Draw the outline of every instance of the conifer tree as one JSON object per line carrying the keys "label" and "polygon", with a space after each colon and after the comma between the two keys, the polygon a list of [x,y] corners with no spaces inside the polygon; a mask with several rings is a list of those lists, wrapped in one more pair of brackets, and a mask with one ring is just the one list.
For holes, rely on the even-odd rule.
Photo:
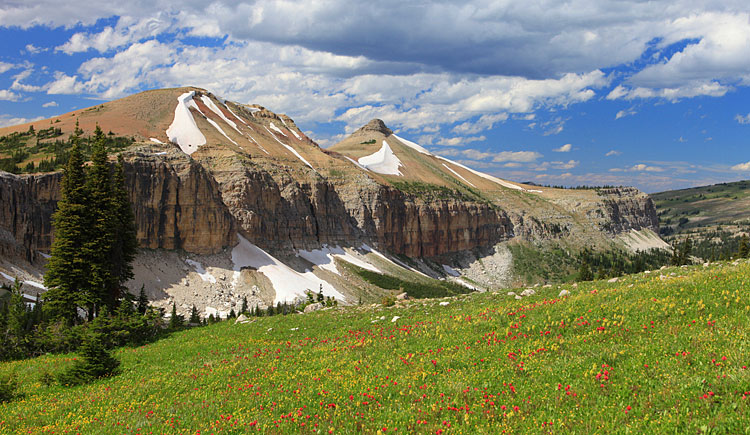
{"label": "conifer tree", "polygon": [[176,307],[176,303],[173,303],[173,305],[170,319],[170,323],[169,325],[171,329],[176,329],[180,328],[184,326],[184,319],[181,315],[177,314]]}
{"label": "conifer tree", "polygon": [[112,178],[112,208],[111,212],[114,217],[114,226],[115,239],[110,254],[112,282],[110,292],[116,298],[120,296],[124,283],[133,278],[132,262],[135,258],[138,246],[134,215],[129,197],[125,187],[124,164],[122,155],[118,155],[118,161],[115,166]]}
{"label": "conifer tree", "polygon": [[81,359],[77,360],[71,368],[61,374],[58,378],[59,382],[64,385],[77,385],[90,382],[99,378],[116,374],[119,366],[120,362],[111,355],[104,345],[103,337],[101,333],[92,330],[84,339],[79,352]]}
{"label": "conifer tree", "polygon": [[231,308],[229,313],[228,318],[235,318],[236,316],[236,314],[233,308]]}
{"label": "conifer tree", "polygon": [[241,307],[241,314],[243,314],[247,315],[248,313],[248,303],[246,295],[243,299]]}
{"label": "conifer tree", "polygon": [[137,302],[137,310],[140,314],[145,315],[149,305],[149,302],[145,292],[145,285],[142,285],[139,294]]}
{"label": "conifer tree", "polygon": [[90,223],[87,213],[87,195],[83,160],[79,148],[80,139],[78,127],[70,139],[73,145],[66,165],[61,183],[61,200],[57,203],[58,208],[52,218],[55,231],[55,236],[51,249],[51,256],[47,264],[47,270],[44,278],[45,286],[49,289],[45,296],[47,302],[45,306],[53,317],[63,319],[70,324],[76,323],[78,319],[77,307],[87,302],[85,295],[90,291],[89,282],[90,268],[83,249],[87,241]]}
{"label": "conifer tree", "polygon": [[738,256],[740,258],[748,258],[750,255],[750,242],[747,234],[743,234],[739,241]]}
{"label": "conifer tree", "polygon": [[594,277],[589,265],[588,252],[584,251],[582,257],[582,261],[579,270],[579,274],[578,279],[581,281],[591,281]]}
{"label": "conifer tree", "polygon": [[189,320],[190,325],[191,324],[197,324],[197,325],[201,324],[201,320],[199,314],[194,304],[192,308]]}
{"label": "conifer tree", "polygon": [[111,174],[104,142],[104,135],[101,129],[97,124],[92,145],[92,164],[88,171],[86,185],[89,197],[87,207],[90,223],[88,240],[84,246],[85,255],[90,266],[89,286],[90,292],[86,295],[89,308],[89,321],[102,306],[106,304],[110,309],[114,309],[118,294],[113,294],[113,288],[119,288],[119,279],[112,274],[112,253],[115,248],[116,232],[116,221],[113,211],[113,200]]}

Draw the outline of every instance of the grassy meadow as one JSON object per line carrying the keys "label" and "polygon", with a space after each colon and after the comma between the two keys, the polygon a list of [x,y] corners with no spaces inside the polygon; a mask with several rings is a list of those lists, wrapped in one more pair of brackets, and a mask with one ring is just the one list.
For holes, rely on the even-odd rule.
{"label": "grassy meadow", "polygon": [[[80,433],[84,434],[403,433],[458,434],[481,433],[718,433],[737,434],[750,433],[750,268],[749,262],[667,269],[620,278],[617,282],[601,281],[536,289],[538,294],[518,300],[503,293],[472,294],[433,300],[415,300],[393,307],[370,306],[339,308],[310,314],[262,318],[248,324],[222,323],[180,332],[147,346],[120,349],[114,353],[122,362],[122,374],[81,387],[46,386],[41,375],[62,371],[76,355],[54,355],[0,364],[0,374],[13,374],[19,382],[19,398],[0,405],[0,433]],[[557,297],[561,289],[570,290],[570,297]]]}

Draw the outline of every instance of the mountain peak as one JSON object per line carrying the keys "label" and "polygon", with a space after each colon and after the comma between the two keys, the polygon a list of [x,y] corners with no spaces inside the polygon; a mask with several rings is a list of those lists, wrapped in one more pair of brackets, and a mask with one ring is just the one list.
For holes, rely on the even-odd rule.
{"label": "mountain peak", "polygon": [[359,135],[366,134],[372,132],[377,132],[387,136],[391,135],[393,132],[385,124],[381,119],[373,119],[367,123],[367,124],[356,131],[353,135]]}

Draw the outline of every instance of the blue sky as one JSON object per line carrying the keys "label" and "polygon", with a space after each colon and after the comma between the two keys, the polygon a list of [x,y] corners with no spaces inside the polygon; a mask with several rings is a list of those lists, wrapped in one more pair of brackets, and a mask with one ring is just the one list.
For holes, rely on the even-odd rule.
{"label": "blue sky", "polygon": [[635,0],[532,0],[521,2],[473,1],[260,1],[256,2],[135,0],[118,4],[47,0],[31,1],[5,0],[0,7],[0,126],[52,116],[152,88],[195,85],[233,101],[262,104],[274,112],[286,113],[323,146],[330,146],[372,118],[381,118],[394,130],[435,152],[491,174],[518,181],[569,185],[632,184],[648,192],[750,178],[750,8],[745,1],[705,2],[690,0],[640,2]]}

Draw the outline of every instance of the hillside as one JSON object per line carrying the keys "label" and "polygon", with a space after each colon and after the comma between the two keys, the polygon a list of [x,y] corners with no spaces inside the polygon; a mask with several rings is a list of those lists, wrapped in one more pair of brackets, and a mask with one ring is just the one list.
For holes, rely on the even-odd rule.
{"label": "hillside", "polygon": [[650,194],[658,212],[661,237],[670,242],[683,240],[689,236],[697,248],[696,255],[708,259],[727,258],[737,252],[739,237],[743,234],[750,234],[750,180],[740,181]]}
{"label": "hillside", "polygon": [[[15,174],[0,171],[0,272],[39,283],[54,234],[50,218],[58,202],[61,173],[76,125],[82,130],[82,149],[86,152],[96,125],[106,132],[110,154],[123,154],[127,190],[133,203],[140,254],[135,263],[136,278],[127,285],[135,293],[144,285],[149,297],[162,307],[177,303],[184,314],[194,304],[204,313],[228,313],[243,297],[262,305],[304,297],[305,291],[320,291],[349,305],[358,300],[364,288],[366,301],[377,301],[396,290],[374,285],[345,267],[350,264],[437,288],[445,281],[461,284],[467,289],[493,289],[521,282],[546,282],[552,275],[533,271],[552,268],[565,269],[555,276],[568,276],[576,270],[576,257],[582,249],[634,251],[666,246],[655,234],[659,227],[650,197],[633,188],[585,189],[555,189],[524,185],[485,174],[439,156],[391,131],[383,122],[375,119],[334,147],[324,150],[307,137],[290,118],[257,105],[230,102],[203,89],[189,87],[148,91],[42,121],[0,129],[0,157]],[[518,256],[541,248],[564,254],[565,262],[528,267],[531,262]]]}
{"label": "hillside", "polygon": [[20,382],[22,398],[0,405],[0,433],[72,432],[97,433],[360,433],[742,433],[750,431],[750,359],[750,319],[745,291],[750,280],[750,264],[746,261],[698,267],[673,268],[625,277],[616,282],[604,281],[536,289],[537,293],[519,300],[501,293],[474,294],[438,300],[410,301],[393,307],[365,306],[333,309],[312,314],[262,318],[248,324],[223,323],[182,332],[144,347],[120,349],[116,354],[124,366],[122,375],[77,388],[44,385],[39,376],[69,367],[75,355],[48,355],[29,360],[0,364],[0,375],[14,374]]}

